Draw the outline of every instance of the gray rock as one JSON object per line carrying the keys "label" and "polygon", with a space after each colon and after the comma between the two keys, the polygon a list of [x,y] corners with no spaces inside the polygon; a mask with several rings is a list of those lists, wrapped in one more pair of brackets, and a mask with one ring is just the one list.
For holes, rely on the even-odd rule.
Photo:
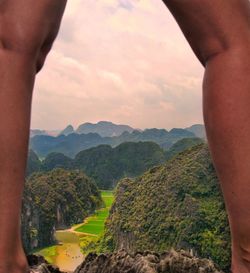
{"label": "gray rock", "polygon": [[76,269],[74,273],[185,273],[222,273],[214,264],[211,260],[207,259],[199,259],[184,251],[177,252],[173,250],[160,254],[155,253],[151,252],[144,252],[142,253],[138,252],[134,254],[129,254],[123,250],[116,253],[110,254],[105,254],[97,255],[92,253],[88,255],[83,263]]}
{"label": "gray rock", "polygon": [[50,264],[45,260],[43,256],[37,255],[28,255],[27,257],[28,263],[30,267],[31,271],[31,273],[66,273],[61,271],[60,271],[58,267],[55,266]]}

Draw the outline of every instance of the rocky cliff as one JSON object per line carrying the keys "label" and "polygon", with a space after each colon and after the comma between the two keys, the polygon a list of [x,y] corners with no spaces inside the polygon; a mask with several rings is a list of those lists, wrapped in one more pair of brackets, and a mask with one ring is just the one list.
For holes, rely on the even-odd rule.
{"label": "rocky cliff", "polygon": [[137,178],[133,179],[126,178],[120,181],[115,196],[115,201],[111,209],[110,215],[106,224],[106,230],[101,250],[103,252],[124,249],[130,252],[153,250],[151,251],[162,252],[171,248],[178,249],[192,250],[197,256],[205,258],[210,258],[224,270],[228,270],[230,266],[231,248],[229,227],[221,191],[207,146],[203,144],[200,144],[179,154],[164,164],[153,168]]}
{"label": "rocky cliff", "polygon": [[[198,258],[187,252],[183,251],[178,251],[173,250],[159,254],[151,252],[138,252],[133,254],[129,254],[125,251],[122,250],[112,254],[105,254],[97,255],[92,253],[88,255],[81,265],[73,272],[76,273],[222,273],[213,263],[211,260]],[[30,267],[39,273],[61,273],[59,269],[50,265],[41,257],[33,256],[28,256]]]}
{"label": "rocky cliff", "polygon": [[62,228],[69,227],[74,224],[82,222],[85,218],[103,205],[100,193],[93,181],[89,178],[81,171],[69,171],[61,169],[54,169],[53,171],[42,173],[33,173],[26,182],[23,199],[22,214],[22,234],[25,250],[28,252],[35,248],[46,246],[55,242],[54,237],[54,232],[56,228]]}

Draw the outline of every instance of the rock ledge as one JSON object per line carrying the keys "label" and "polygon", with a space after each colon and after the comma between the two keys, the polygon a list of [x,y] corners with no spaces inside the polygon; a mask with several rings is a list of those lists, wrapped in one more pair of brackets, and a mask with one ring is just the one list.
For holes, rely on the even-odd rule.
{"label": "rock ledge", "polygon": [[191,255],[185,251],[181,251],[177,252],[173,250],[160,254],[155,253],[151,252],[138,252],[132,255],[123,250],[119,251],[119,252],[111,254],[105,254],[97,255],[92,253],[88,255],[83,263],[76,269],[74,273],[185,273],[222,273],[214,264],[211,260],[207,259],[200,259]]}
{"label": "rock ledge", "polygon": [[[85,259],[82,264],[77,267],[74,273],[224,273],[218,269],[210,259],[204,259],[198,258],[182,250],[177,252],[178,251],[173,250],[160,254],[152,252],[137,252],[133,254],[129,254],[124,249],[111,254],[102,254],[98,255],[94,253],[90,253]],[[29,255],[28,259],[30,267],[39,273],[63,273],[55,266],[51,265],[41,256]]]}

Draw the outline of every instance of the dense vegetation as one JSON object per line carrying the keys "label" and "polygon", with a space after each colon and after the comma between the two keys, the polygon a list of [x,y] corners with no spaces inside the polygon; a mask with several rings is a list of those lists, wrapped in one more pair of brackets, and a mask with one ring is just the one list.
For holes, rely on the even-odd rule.
{"label": "dense vegetation", "polygon": [[168,160],[172,158],[176,155],[181,152],[198,144],[204,143],[204,140],[200,138],[183,138],[175,143],[167,150],[165,154],[166,154],[166,159]]}
{"label": "dense vegetation", "polygon": [[78,153],[74,159],[68,157],[61,153],[51,153],[41,162],[32,150],[29,156],[27,172],[29,174],[35,171],[41,170],[42,171],[48,171],[55,168],[74,169],[82,169],[86,174],[94,179],[99,187],[103,189],[109,189],[114,187],[119,179],[123,177],[134,177],[141,174],[148,169],[154,166],[162,163],[166,160],[171,158],[178,153],[190,147],[202,142],[202,140],[198,138],[185,138],[176,142],[169,150],[165,151],[156,144],[152,142],[147,142],[123,143],[114,148],[107,145],[102,145],[82,151],[83,152]]}
{"label": "dense vegetation", "polygon": [[136,143],[130,142],[132,143],[124,143],[112,149],[110,146],[104,145],[81,152],[75,157],[74,166],[83,170],[96,181],[99,188],[106,189],[113,188],[121,177],[134,177],[142,173],[148,169],[165,161],[165,155],[163,150],[156,144],[152,142],[142,142]]}
{"label": "dense vegetation", "polygon": [[104,238],[102,242],[102,251],[110,251],[121,248],[129,250],[140,250],[163,251],[173,247],[176,249],[183,248],[188,250],[192,249],[197,254],[203,257],[211,257],[222,269],[227,270],[230,266],[230,232],[222,196],[217,177],[211,161],[209,152],[205,144],[200,144],[179,154],[164,164],[153,168],[137,178],[133,179],[126,178],[120,181],[117,188],[115,196],[115,201],[106,225],[106,229]]}
{"label": "dense vegetation", "polygon": [[30,148],[41,158],[46,157],[49,153],[53,152],[62,153],[67,156],[72,158],[78,153],[83,150],[98,146],[102,144],[109,145],[113,147],[125,142],[130,142],[151,141],[156,143],[165,149],[169,148],[176,142],[181,139],[186,138],[191,138],[196,137],[194,133],[184,129],[179,129],[175,128],[169,131],[162,129],[147,129],[143,131],[135,130],[131,132],[124,131],[120,136],[107,137],[103,137],[96,133],[92,133],[82,134],[73,133],[66,135],[60,135],[56,137],[45,135],[36,135],[30,139]]}
{"label": "dense vegetation", "polygon": [[22,229],[24,245],[27,252],[36,247],[43,247],[54,242],[54,236],[53,236],[55,228],[63,227],[67,227],[80,222],[85,218],[103,205],[100,193],[93,181],[82,172],[77,170],[71,171],[58,168],[46,173],[39,172],[32,174],[26,182],[23,200],[22,217]]}
{"label": "dense vegetation", "polygon": [[26,176],[28,176],[33,173],[36,172],[40,171],[41,169],[41,161],[40,161],[38,156],[37,155],[33,150],[29,150],[28,157],[28,159],[26,171]]}
{"label": "dense vegetation", "polygon": [[74,160],[73,160],[70,158],[61,153],[57,153],[53,152],[54,153],[50,153],[41,163],[41,167],[40,168],[44,171],[49,171],[56,168],[72,169],[73,167]]}
{"label": "dense vegetation", "polygon": [[31,174],[31,170],[35,170],[48,171],[58,167],[66,169],[81,169],[89,176],[94,179],[99,188],[105,189],[109,189],[114,187],[119,179],[126,176],[133,177],[141,174],[148,169],[165,161],[165,152],[156,144],[152,142],[140,142],[138,143],[124,143],[114,148],[107,145],[101,145],[97,147],[82,151],[83,152],[78,153],[74,159],[72,159],[60,153],[51,153],[39,164],[36,157],[34,156],[34,152],[30,152],[31,156],[28,161],[27,173]]}

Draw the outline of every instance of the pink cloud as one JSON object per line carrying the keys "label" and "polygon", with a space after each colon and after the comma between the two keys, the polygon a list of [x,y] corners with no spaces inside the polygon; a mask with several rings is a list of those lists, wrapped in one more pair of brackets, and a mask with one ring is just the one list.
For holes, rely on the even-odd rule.
{"label": "pink cloud", "polygon": [[172,16],[160,0],[93,0],[89,1],[75,0],[68,2],[59,35],[47,60],[43,71],[38,75],[33,98],[32,127],[49,129],[62,128],[70,123],[76,126],[80,123],[87,121],[94,122],[101,120],[109,120],[119,123],[126,123],[137,128],[156,127],[166,128],[183,127],[202,121],[201,106],[201,85],[203,69],[197,60]]}

